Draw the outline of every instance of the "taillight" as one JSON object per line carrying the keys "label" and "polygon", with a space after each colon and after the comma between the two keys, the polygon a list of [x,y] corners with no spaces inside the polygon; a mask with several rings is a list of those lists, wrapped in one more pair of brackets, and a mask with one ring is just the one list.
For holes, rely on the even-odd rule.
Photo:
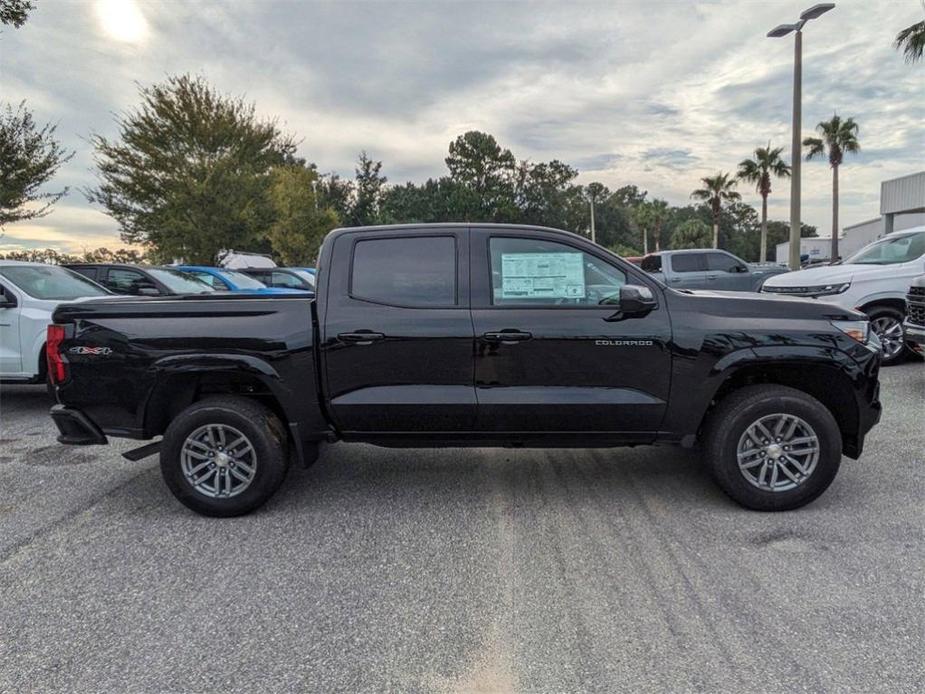
{"label": "taillight", "polygon": [[61,384],[67,379],[67,372],[66,363],[60,353],[60,348],[65,338],[65,326],[52,324],[47,327],[46,354],[49,376],[53,384]]}

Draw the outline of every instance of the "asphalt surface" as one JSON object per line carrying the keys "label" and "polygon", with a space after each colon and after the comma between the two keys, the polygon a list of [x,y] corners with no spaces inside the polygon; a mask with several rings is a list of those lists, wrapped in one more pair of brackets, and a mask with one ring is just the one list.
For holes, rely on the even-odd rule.
{"label": "asphalt surface", "polygon": [[606,450],[392,450],[340,444],[328,448],[314,468],[293,470],[282,491],[262,510],[248,517],[221,521],[196,516],[174,501],[161,481],[155,458],[132,464],[118,457],[131,443],[81,449],[56,445],[43,388],[2,386],[0,403],[0,691],[164,692],[169,691],[501,691],[914,692],[925,682],[925,493],[925,365],[919,362],[882,371],[884,419],[871,433],[861,461],[846,460],[828,493],[806,509],[780,515],[739,509],[714,487],[693,453],[669,448]]}

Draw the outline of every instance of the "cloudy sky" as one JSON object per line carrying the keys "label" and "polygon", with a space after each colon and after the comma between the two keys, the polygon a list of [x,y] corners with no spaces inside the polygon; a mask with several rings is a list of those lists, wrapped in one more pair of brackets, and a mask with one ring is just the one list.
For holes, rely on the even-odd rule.
{"label": "cloudy sky", "polygon": [[[582,182],[599,180],[612,187],[633,183],[674,204],[684,204],[701,176],[732,169],[756,147],[770,141],[789,150],[793,38],[765,39],[770,27],[794,20],[813,0],[702,2],[637,1],[529,3],[343,2],[80,0],[34,0],[37,7],[23,27],[0,32],[0,100],[15,104],[24,99],[40,121],[57,122],[59,136],[76,155],[53,182],[72,189],[49,217],[8,226],[0,248],[48,246],[71,251],[119,244],[117,225],[78,191],[95,183],[88,134],[114,135],[113,116],[137,104],[137,83],[149,84],[184,71],[203,76],[223,91],[253,100],[262,115],[278,118],[283,128],[302,139],[301,156],[348,177],[361,148],[382,162],[391,182],[417,181],[446,172],[443,161],[449,141],[469,128],[489,131],[519,158],[563,160],[580,169]],[[804,135],[833,112],[857,118],[863,151],[841,169],[842,223],[851,224],[878,216],[879,181],[925,169],[925,65],[908,66],[891,46],[897,31],[924,18],[920,0],[838,0],[837,7],[804,30]],[[804,164],[804,220],[829,232],[831,175],[825,162]],[[789,183],[777,183],[771,198],[771,218],[787,219]],[[758,195],[743,189],[746,201],[759,205]]]}

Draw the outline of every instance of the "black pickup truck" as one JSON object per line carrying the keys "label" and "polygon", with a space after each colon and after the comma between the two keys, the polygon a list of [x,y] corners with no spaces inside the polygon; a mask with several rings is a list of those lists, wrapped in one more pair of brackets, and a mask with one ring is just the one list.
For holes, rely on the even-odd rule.
{"label": "black pickup truck", "polygon": [[279,486],[291,461],[313,463],[320,443],[341,440],[409,448],[445,446],[606,447],[646,444],[700,445],[711,474],[730,497],[748,508],[771,511],[797,508],[817,498],[834,479],[843,454],[858,458],[867,432],[879,420],[879,345],[863,314],[821,302],[769,295],[678,291],[580,236],[558,230],[507,225],[451,224],[339,229],[326,236],[320,255],[316,298],[212,295],[140,299],[116,297],[58,307],[50,327],[47,352],[58,401],[51,412],[64,444],[105,444],[108,436],[158,440],[125,455],[134,460],[159,451],[164,480],[180,501],[200,513],[224,517],[246,513],[264,503]]}

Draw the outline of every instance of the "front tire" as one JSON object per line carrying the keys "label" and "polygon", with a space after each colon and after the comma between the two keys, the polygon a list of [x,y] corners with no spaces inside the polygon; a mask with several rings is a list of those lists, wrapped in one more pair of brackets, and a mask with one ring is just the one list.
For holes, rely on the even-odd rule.
{"label": "front tire", "polygon": [[906,346],[903,334],[903,322],[905,317],[903,312],[890,306],[874,306],[865,311],[871,321],[871,330],[876,333],[882,345],[882,357],[881,362],[882,366],[891,366],[903,362],[911,350]]}
{"label": "front tire", "polygon": [[818,498],[834,480],[840,465],[842,446],[840,430],[832,414],[817,400],[804,392],[788,387],[772,385],[756,385],[743,388],[722,400],[711,416],[705,432],[704,457],[714,479],[728,496],[744,507],[760,511],[783,511],[799,508]]}
{"label": "front tire", "polygon": [[244,397],[226,396],[206,399],[193,404],[172,421],[164,435],[160,456],[161,471],[168,488],[181,503],[200,514],[217,517],[230,517],[246,514],[262,505],[273,495],[285,477],[288,461],[287,441],[282,424],[273,412],[259,403]]}

